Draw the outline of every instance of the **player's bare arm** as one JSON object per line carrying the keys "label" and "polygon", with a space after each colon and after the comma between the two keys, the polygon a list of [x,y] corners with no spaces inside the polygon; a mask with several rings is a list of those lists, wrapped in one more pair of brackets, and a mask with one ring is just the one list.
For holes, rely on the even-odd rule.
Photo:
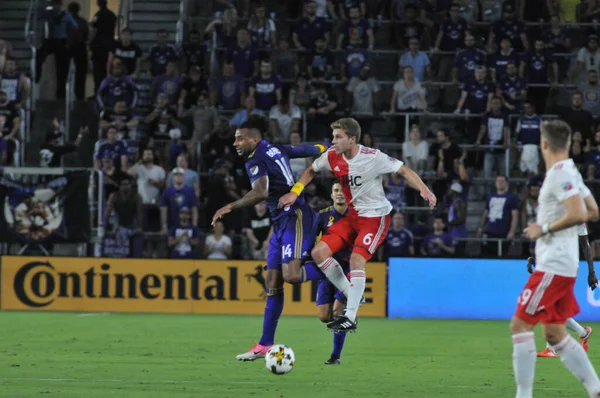
{"label": "player's bare arm", "polygon": [[565,213],[561,218],[551,223],[545,224],[544,225],[532,224],[524,230],[525,235],[531,240],[535,240],[543,235],[569,228],[587,221],[588,214],[580,195],[576,194],[568,198],[562,202],[565,207]]}
{"label": "player's bare arm", "polygon": [[217,220],[221,219],[225,215],[235,209],[253,206],[267,199],[268,197],[268,176],[264,176],[259,178],[252,184],[252,188],[245,196],[238,200],[224,206],[217,211],[213,217],[212,224],[214,226]]}
{"label": "player's bare arm", "polygon": [[597,221],[600,217],[598,205],[592,194],[588,195],[584,198],[585,206],[587,210],[588,217],[588,221]]}
{"label": "player's bare arm", "polygon": [[293,205],[300,194],[303,190],[305,186],[309,184],[313,179],[315,175],[315,172],[312,165],[305,170],[300,178],[287,194],[281,197],[279,201],[279,208],[284,208],[284,207]]}
{"label": "player's bare arm", "polygon": [[405,178],[409,185],[419,191],[422,198],[429,203],[429,208],[435,208],[437,201],[437,199],[433,193],[429,189],[419,176],[411,169],[404,164],[396,173],[400,175]]}
{"label": "player's bare arm", "polygon": [[598,280],[596,274],[595,275],[594,261],[592,249],[587,235],[579,236],[579,243],[583,253],[588,266],[588,284],[590,289],[594,290],[598,284]]}

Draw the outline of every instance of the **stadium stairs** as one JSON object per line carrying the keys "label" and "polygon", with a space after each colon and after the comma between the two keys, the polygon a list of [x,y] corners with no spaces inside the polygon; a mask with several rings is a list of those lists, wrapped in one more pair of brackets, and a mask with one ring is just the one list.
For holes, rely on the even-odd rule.
{"label": "stadium stairs", "polygon": [[25,40],[24,23],[26,21],[29,7],[29,1],[21,0],[2,0],[0,3],[0,15],[2,15],[2,22],[0,22],[0,38],[9,41],[12,45],[13,49],[12,56],[17,60],[17,69],[29,69],[29,63],[31,56],[31,52],[29,47]]}
{"label": "stadium stairs", "polygon": [[165,29],[170,35],[169,42],[174,43],[176,36],[176,28],[180,12],[180,0],[134,0],[130,16],[129,27],[133,32],[133,40],[141,47],[145,54],[156,42],[156,31],[159,29]]}

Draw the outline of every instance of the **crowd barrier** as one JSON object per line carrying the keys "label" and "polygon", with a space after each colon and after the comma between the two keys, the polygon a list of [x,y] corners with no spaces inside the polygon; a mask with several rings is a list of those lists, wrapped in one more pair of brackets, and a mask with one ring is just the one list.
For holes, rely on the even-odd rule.
{"label": "crowd barrier", "polygon": [[[389,260],[388,275],[388,317],[393,318],[476,319],[511,319],[516,308],[517,300],[529,276],[526,269],[527,260],[455,259],[433,259],[395,258]],[[575,294],[582,311],[576,318],[584,321],[600,321],[600,288],[593,292],[587,285],[587,264],[581,261],[575,289]]]}
{"label": "crowd barrier", "polygon": [[[153,260],[86,258],[5,256],[1,258],[0,271],[0,310],[150,313],[238,314],[263,314],[265,303],[264,281],[266,276],[263,263],[252,261]],[[367,302],[361,309],[361,316],[386,317],[386,263],[370,263],[365,295]],[[285,315],[316,315],[317,281],[298,285],[285,285]]]}

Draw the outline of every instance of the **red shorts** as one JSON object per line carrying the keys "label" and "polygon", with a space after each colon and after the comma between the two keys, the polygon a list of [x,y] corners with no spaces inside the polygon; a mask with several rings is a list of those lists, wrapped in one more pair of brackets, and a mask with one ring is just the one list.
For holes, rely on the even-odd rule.
{"label": "red shorts", "polygon": [[352,252],[360,255],[368,261],[372,256],[380,245],[386,238],[390,223],[390,215],[379,217],[361,217],[351,211],[345,216],[331,226],[321,240],[326,243],[333,253],[352,248]]}
{"label": "red shorts", "polygon": [[567,319],[575,316],[580,310],[573,291],[576,279],[575,277],[566,277],[540,271],[536,271],[530,277],[525,287],[519,296],[517,302],[517,309],[514,316],[534,326],[539,322],[543,324],[564,324]]}

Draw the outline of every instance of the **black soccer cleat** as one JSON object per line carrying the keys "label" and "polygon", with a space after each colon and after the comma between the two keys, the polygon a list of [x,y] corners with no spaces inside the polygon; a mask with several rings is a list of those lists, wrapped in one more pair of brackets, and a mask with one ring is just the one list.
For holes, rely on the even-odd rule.
{"label": "black soccer cleat", "polygon": [[340,359],[334,356],[331,356],[328,360],[323,363],[326,365],[339,365],[341,364]]}
{"label": "black soccer cleat", "polygon": [[354,332],[357,330],[357,326],[356,322],[352,321],[344,315],[342,315],[327,325],[327,329],[331,331],[338,332]]}

